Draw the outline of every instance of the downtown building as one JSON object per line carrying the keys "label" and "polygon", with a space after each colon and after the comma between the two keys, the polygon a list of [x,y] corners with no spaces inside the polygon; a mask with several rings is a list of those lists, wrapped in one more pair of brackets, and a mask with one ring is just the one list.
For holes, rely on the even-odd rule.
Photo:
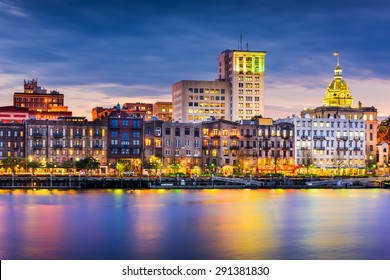
{"label": "downtown building", "polygon": [[265,58],[266,52],[262,51],[226,50],[219,55],[218,60],[218,79],[214,81],[190,81],[186,80],[173,84],[172,89],[173,117],[174,121],[187,122],[205,121],[207,120],[220,118],[233,121],[242,120],[249,120],[256,116],[264,115],[264,86]]}
{"label": "downtown building", "polygon": [[[27,108],[29,113],[29,118],[42,119],[56,119],[60,117],[68,117],[72,116],[72,112],[68,111],[68,107],[64,105],[64,95],[56,90],[52,90],[48,92],[47,89],[38,86],[38,82],[37,78],[32,80],[24,81],[24,92],[15,92],[13,96],[13,105],[15,108]],[[2,108],[0,108],[0,112],[3,112]]]}
{"label": "downtown building", "polygon": [[318,174],[356,174],[364,173],[363,169],[375,160],[377,151],[377,109],[373,107],[362,107],[360,101],[357,107],[353,107],[353,98],[346,82],[342,76],[342,69],[338,63],[334,71],[334,78],[330,83],[326,91],[322,106],[302,110],[300,116],[295,116],[280,121],[289,122],[294,125],[295,143],[294,141],[295,152],[294,160],[299,167],[301,172],[307,172],[311,167],[316,168]]}
{"label": "downtown building", "polygon": [[27,120],[25,123],[25,139],[26,159],[28,162],[35,161],[40,163],[45,168],[49,162],[52,166],[60,167],[63,162],[70,162],[74,163],[82,158],[91,157],[95,158],[100,164],[100,170],[96,173],[103,174],[107,174],[107,125],[101,122],[92,122],[88,121],[83,117],[63,117],[56,120]]}

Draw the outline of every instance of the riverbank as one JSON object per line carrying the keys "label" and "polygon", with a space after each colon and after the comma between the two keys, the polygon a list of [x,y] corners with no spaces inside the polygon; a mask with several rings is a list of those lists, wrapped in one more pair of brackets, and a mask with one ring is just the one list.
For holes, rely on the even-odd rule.
{"label": "riverbank", "polygon": [[4,176],[0,178],[0,189],[249,189],[310,189],[371,188],[390,188],[390,179],[385,177],[375,178],[329,178],[312,180],[312,178],[288,178],[284,177],[278,178],[230,178],[224,177],[198,178],[189,178],[185,177],[169,178],[164,177],[160,178],[138,177],[111,177],[67,176]]}

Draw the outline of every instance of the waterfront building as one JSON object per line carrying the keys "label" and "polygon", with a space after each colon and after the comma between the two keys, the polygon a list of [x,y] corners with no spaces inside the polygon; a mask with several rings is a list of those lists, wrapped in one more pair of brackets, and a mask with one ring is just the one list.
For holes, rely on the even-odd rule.
{"label": "waterfront building", "polygon": [[346,82],[342,76],[342,69],[338,63],[334,72],[334,78],[329,85],[326,91],[322,106],[302,110],[301,117],[309,116],[312,118],[328,118],[339,119],[342,117],[348,120],[363,120],[365,128],[365,161],[368,162],[370,158],[376,158],[377,131],[378,125],[377,114],[377,110],[374,106],[368,107],[363,107],[359,101],[357,107],[353,107],[353,98]]}
{"label": "waterfront building", "polygon": [[195,81],[185,80],[174,84],[172,88],[173,120],[186,123],[193,122],[201,122],[212,118],[217,119],[225,119],[230,120],[230,101],[231,97],[230,86],[228,82],[219,80],[213,81]]}
{"label": "waterfront building", "polygon": [[143,158],[143,165],[144,169],[148,170],[148,174],[156,175],[160,175],[163,168],[163,144],[162,133],[164,120],[154,119],[150,121],[145,121],[143,124],[144,128],[143,129],[144,133]]}
{"label": "waterfront building", "polygon": [[126,113],[126,111],[121,109],[119,103],[115,110],[109,113],[106,119],[108,128],[108,144],[107,146],[108,160],[111,171],[115,172],[116,165],[119,161],[125,165],[127,170],[132,171],[136,174],[141,174],[142,169],[143,143],[143,116],[136,116]]}
{"label": "waterfront building", "polygon": [[202,123],[178,123],[164,122],[162,126],[163,163],[163,167],[167,168],[167,172],[172,173],[195,174],[200,174],[202,166]]}
{"label": "waterfront building", "polygon": [[239,122],[234,122],[223,120],[217,120],[202,123],[203,138],[202,136],[203,160],[206,168],[227,175],[231,175],[234,173],[255,175],[269,173],[277,173],[292,174],[294,171],[294,150],[293,145],[294,137],[292,124],[288,122],[273,123],[272,119],[268,118],[255,118],[252,120],[243,120]]}
{"label": "waterfront building", "polygon": [[219,55],[218,60],[218,79],[214,81],[198,81],[184,80],[172,85],[173,118],[175,121],[188,122],[205,121],[213,117],[217,119],[221,118],[232,121],[243,120],[249,120],[256,116],[264,115],[264,95],[265,51],[233,50],[226,50]]}
{"label": "waterfront building", "polygon": [[249,120],[255,116],[264,115],[264,85],[265,59],[266,51],[232,50],[226,50],[221,53],[218,58],[219,79],[222,80],[228,81],[230,86],[231,98],[229,101],[231,105],[230,108],[229,119],[234,121],[244,119]]}
{"label": "waterfront building", "polygon": [[157,117],[159,119],[168,122],[172,120],[172,102],[155,102],[153,106],[153,116]]}
{"label": "waterfront building", "polygon": [[62,116],[72,116],[72,112],[68,111],[68,107],[64,105],[64,95],[59,93],[60,92],[56,90],[52,90],[49,92],[44,88],[38,86],[38,82],[37,78],[32,80],[24,81],[24,92],[15,92],[13,96],[13,106],[18,107],[24,108],[28,108],[30,116],[39,119],[56,119]]}
{"label": "waterfront building", "polygon": [[312,117],[308,114],[304,117],[293,116],[293,118],[285,119],[283,121],[292,123],[294,127],[295,141],[294,145],[295,149],[295,162],[301,168],[300,172],[308,172],[310,168],[316,168],[316,172],[322,174],[331,173],[335,175],[346,173],[350,174],[354,172],[356,173],[365,167],[366,152],[365,149],[366,144],[365,135],[365,120],[361,119],[349,119],[342,115],[336,119],[332,116],[326,118]]}
{"label": "waterfront building", "polygon": [[60,167],[65,162],[75,162],[83,158],[92,157],[96,159],[100,164],[100,170],[96,173],[107,174],[107,154],[106,150],[107,144],[107,125],[101,122],[95,121],[93,122],[87,121],[85,117],[62,117],[57,120],[27,120],[25,123],[26,145],[26,158],[29,162],[34,161],[40,162],[44,168],[49,162],[51,166]]}
{"label": "waterfront building", "polygon": [[[376,159],[377,167],[380,168],[387,167],[388,163],[389,163],[388,158],[389,160],[389,147],[388,143],[384,142],[379,142],[376,146],[376,152],[377,150]],[[372,167],[371,165],[370,167]]]}
{"label": "waterfront building", "polygon": [[23,123],[23,121],[29,119],[29,110],[30,109],[26,108],[11,106],[4,106],[0,107],[0,121],[4,123],[14,122]]}
{"label": "waterfront building", "polygon": [[153,105],[154,104],[150,103],[133,102],[123,103],[123,108],[125,109],[128,114],[132,114],[137,117],[141,117],[145,120],[151,120],[151,119],[153,115]]}
{"label": "waterfront building", "polygon": [[25,158],[25,139],[24,124],[16,122],[8,122],[6,123],[0,122],[0,159],[11,158]]}

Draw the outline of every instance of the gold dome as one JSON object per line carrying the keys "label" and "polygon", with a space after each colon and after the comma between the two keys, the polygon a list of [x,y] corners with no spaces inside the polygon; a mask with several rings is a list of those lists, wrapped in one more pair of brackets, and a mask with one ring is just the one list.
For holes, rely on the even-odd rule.
{"label": "gold dome", "polygon": [[352,107],[353,102],[353,98],[350,92],[350,90],[346,82],[342,78],[342,69],[338,64],[334,72],[334,78],[327,88],[325,97],[323,101],[323,105],[326,106]]}

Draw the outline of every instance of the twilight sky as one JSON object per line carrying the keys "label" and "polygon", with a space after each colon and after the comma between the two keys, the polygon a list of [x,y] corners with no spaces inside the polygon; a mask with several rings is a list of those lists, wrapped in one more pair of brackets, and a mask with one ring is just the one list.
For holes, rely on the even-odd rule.
{"label": "twilight sky", "polygon": [[56,88],[65,95],[65,102],[76,115],[91,118],[91,109],[96,106],[111,107],[117,103],[141,101],[150,102],[171,100],[171,85],[181,80],[213,80],[217,78],[217,57],[224,49],[238,49],[240,33],[243,37],[243,47],[248,42],[250,50],[267,51],[266,61],[265,96],[265,116],[276,118],[298,113],[305,107],[321,106],[326,88],[332,79],[336,61],[332,54],[337,49],[340,53],[340,64],[356,104],[360,100],[364,106],[375,106],[383,117],[390,114],[390,0],[330,0],[326,1],[292,0],[243,0],[237,1],[215,0],[180,1],[176,0],[154,1],[112,0],[108,1],[90,0],[0,0],[0,106],[12,105],[12,95],[14,91],[23,91],[23,79],[39,78],[40,85],[48,89]]}

